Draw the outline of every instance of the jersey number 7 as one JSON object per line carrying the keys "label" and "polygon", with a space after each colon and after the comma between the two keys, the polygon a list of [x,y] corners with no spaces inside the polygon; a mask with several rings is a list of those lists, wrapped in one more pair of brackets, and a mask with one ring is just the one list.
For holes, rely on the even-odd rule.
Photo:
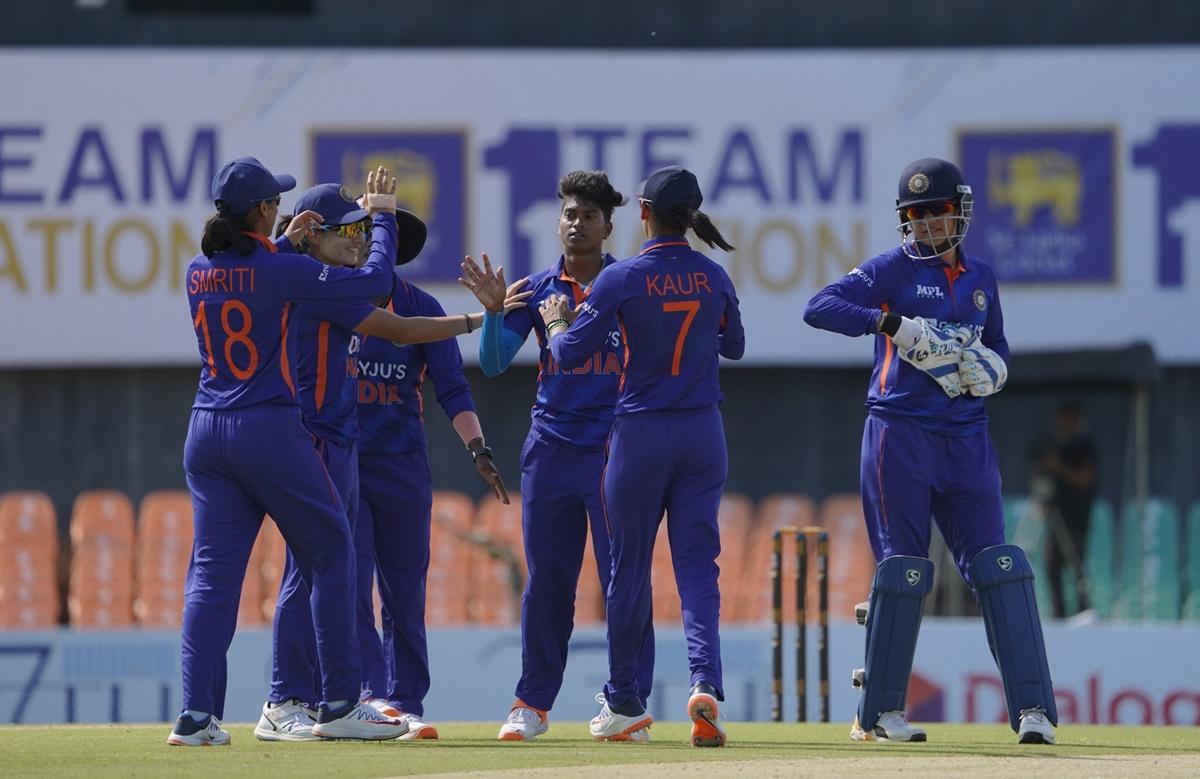
{"label": "jersey number 7", "polygon": [[[226,363],[233,376],[239,380],[244,381],[250,378],[258,368],[259,356],[255,345],[249,336],[252,326],[252,315],[245,303],[236,299],[229,299],[223,304],[220,311],[220,321],[225,338],[224,353]],[[206,310],[206,301],[200,301],[193,324],[196,329],[202,332],[210,375],[215,377],[217,372]],[[233,360],[233,348],[234,344],[242,344],[250,355],[246,368],[240,368]],[[233,310],[240,315],[240,328],[236,329],[231,328],[230,315]]]}
{"label": "jersey number 7", "polygon": [[684,343],[694,319],[700,307],[700,300],[693,299],[681,301],[667,302],[662,303],[664,313],[675,313],[682,312],[686,314],[676,340],[672,363],[671,376],[680,376],[680,365]]}

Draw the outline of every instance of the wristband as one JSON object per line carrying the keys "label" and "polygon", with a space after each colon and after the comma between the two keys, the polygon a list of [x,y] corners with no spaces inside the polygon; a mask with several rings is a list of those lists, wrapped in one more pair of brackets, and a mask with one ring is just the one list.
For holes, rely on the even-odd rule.
{"label": "wristband", "polygon": [[473,463],[477,461],[480,456],[485,456],[494,461],[494,456],[491,448],[485,445],[481,445],[478,449],[469,450]]}
{"label": "wristband", "polygon": [[473,331],[473,324],[470,315],[464,312],[463,316],[466,323],[466,333],[469,334]]}
{"label": "wristband", "polygon": [[880,316],[877,322],[877,331],[890,337],[896,335],[902,322],[902,316],[891,312],[881,312]]}
{"label": "wristband", "polygon": [[550,331],[554,328],[560,325],[565,329],[569,329],[570,325],[564,318],[556,318],[547,323],[546,326],[547,335],[550,335]]}
{"label": "wristband", "polygon": [[367,210],[376,210],[384,212],[389,211],[395,211],[396,207],[396,197],[394,193],[369,193],[365,196],[366,206]]}

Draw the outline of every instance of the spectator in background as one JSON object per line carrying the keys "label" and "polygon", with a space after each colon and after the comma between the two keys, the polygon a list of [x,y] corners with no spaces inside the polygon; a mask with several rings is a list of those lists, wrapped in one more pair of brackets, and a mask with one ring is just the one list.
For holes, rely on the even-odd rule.
{"label": "spectator in background", "polygon": [[1075,578],[1078,608],[1080,612],[1089,610],[1088,586],[1083,562],[1086,558],[1085,547],[1096,486],[1097,454],[1086,417],[1076,401],[1066,401],[1057,408],[1053,444],[1043,452],[1039,465],[1054,487],[1046,506],[1049,525],[1046,566],[1051,588],[1053,613],[1056,618],[1068,617],[1063,595],[1063,576],[1069,571]]}

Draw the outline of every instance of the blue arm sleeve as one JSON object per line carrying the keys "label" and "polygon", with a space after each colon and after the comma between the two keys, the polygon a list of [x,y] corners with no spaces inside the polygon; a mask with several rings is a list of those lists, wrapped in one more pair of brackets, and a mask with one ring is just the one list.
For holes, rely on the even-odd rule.
{"label": "blue arm sleeve", "polygon": [[731,279],[725,273],[725,282],[728,289],[725,310],[722,319],[722,326],[718,338],[718,351],[720,355],[733,360],[738,360],[744,355],[745,347],[745,335],[740,313],[739,302]]}
{"label": "blue arm sleeve", "polygon": [[[456,339],[452,338],[422,345],[429,376],[434,385],[437,401],[451,420],[463,411],[474,411],[475,407],[468,383],[463,373],[462,355]],[[413,289],[417,303],[419,316],[446,316],[443,307],[431,295],[414,287]]]}
{"label": "blue arm sleeve", "polygon": [[803,315],[804,321],[811,326],[851,336],[874,334],[882,310],[882,306],[889,298],[886,268],[881,257],[877,257],[850,271],[846,276],[822,289],[808,302]]}
{"label": "blue arm sleeve", "polygon": [[559,331],[549,341],[550,352],[562,369],[571,370],[587,362],[602,345],[607,337],[616,318],[624,293],[624,284],[628,273],[618,264],[605,267],[598,276],[588,297],[580,304],[578,314],[574,322],[566,332]]}
{"label": "blue arm sleeve", "polygon": [[525,339],[505,326],[505,315],[485,312],[479,348],[479,358],[481,370],[487,377],[494,377],[505,371],[523,344]]}

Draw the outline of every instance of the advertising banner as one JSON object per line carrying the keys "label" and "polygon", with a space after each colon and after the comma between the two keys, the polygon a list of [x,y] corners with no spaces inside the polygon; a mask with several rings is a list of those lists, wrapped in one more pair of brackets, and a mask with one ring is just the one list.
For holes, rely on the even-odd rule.
{"label": "advertising banner", "polygon": [[[0,92],[0,366],[197,364],[196,335],[186,309],[184,274],[212,208],[210,180],[223,161],[249,154],[307,186],[333,180],[360,191],[366,169],[382,163],[400,174],[399,200],[429,223],[427,248],[404,272],[454,312],[479,308],[455,282],[461,256],[486,251],[512,280],[552,264],[559,256],[557,179],[574,168],[604,169],[625,195],[653,168],[677,162],[696,172],[704,192],[703,206],[737,250],[707,252],[726,266],[737,287],[747,331],[747,364],[868,364],[872,345],[808,328],[800,318],[808,297],[864,260],[897,244],[895,201],[900,170],[916,157],[939,156],[958,161],[975,193],[974,221],[965,245],[997,268],[1009,341],[1019,351],[1114,346],[1145,339],[1167,363],[1200,363],[1200,341],[1179,324],[1200,295],[1200,114],[1178,95],[1187,90],[1144,87],[1200,71],[1200,47],[754,52],[471,51],[31,49],[0,52]],[[635,204],[616,209],[609,250],[620,258],[635,255],[643,238]],[[462,339],[465,357],[474,361],[477,335]],[[300,193],[284,194],[285,213]]]}
{"label": "advertising banner", "polygon": [[[178,633],[160,631],[55,631],[0,634],[0,722],[150,722],[174,720],[181,705]],[[1045,636],[1061,724],[1117,724],[1200,725],[1200,681],[1188,671],[1200,650],[1200,625],[1137,624],[1072,627],[1049,622]],[[922,626],[907,703],[911,718],[919,723],[1007,721],[1001,681],[988,649],[982,620],[926,619]],[[432,686],[424,706],[431,721],[503,720],[520,674],[521,643],[518,629],[436,628],[428,631]],[[771,715],[770,630],[766,627],[738,627],[721,630],[726,704],[721,711],[733,721],[767,721]],[[564,685],[554,707],[556,721],[587,722],[598,710],[594,698],[608,677],[605,632],[602,627],[581,627],[573,634]],[[238,633],[229,654],[226,721],[255,722],[270,687],[271,639],[269,630],[243,630]],[[657,721],[684,720],[689,683],[686,647],[680,625],[656,625],[656,671],[648,708]],[[862,665],[864,632],[853,623],[834,623],[830,635],[831,719],[850,724],[860,695],[850,684],[852,669]],[[785,711],[794,720],[793,632],[785,632]],[[818,718],[816,635],[810,631],[808,721]]]}

